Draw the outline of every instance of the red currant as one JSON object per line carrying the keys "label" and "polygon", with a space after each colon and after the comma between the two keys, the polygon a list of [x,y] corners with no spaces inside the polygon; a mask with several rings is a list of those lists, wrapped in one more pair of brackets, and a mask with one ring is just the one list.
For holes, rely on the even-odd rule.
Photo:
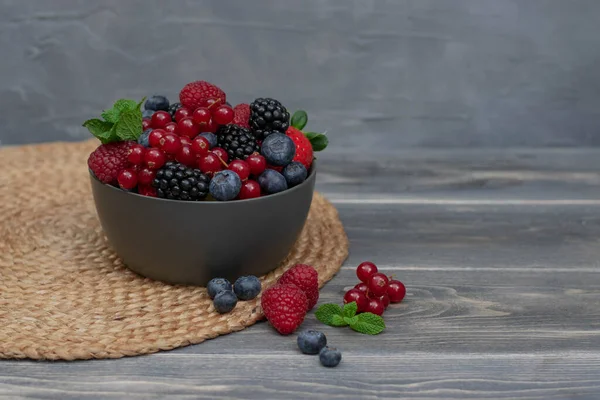
{"label": "red currant", "polygon": [[366,261],[362,263],[357,267],[356,274],[360,281],[367,283],[370,277],[377,272],[378,272],[376,265],[371,262]]}
{"label": "red currant", "polygon": [[384,309],[387,309],[390,303],[390,299],[388,295],[386,294],[385,294],[379,298],[384,306]]}
{"label": "red currant", "polygon": [[198,165],[200,169],[203,173],[211,174],[222,170],[222,166],[221,162],[217,156],[211,153],[205,155],[200,157]]}
{"label": "red currant", "polygon": [[248,180],[242,183],[242,186],[238,198],[241,200],[246,199],[257,198],[261,196],[261,190],[260,186],[257,181],[252,180]]}
{"label": "red currant", "polygon": [[138,181],[140,185],[150,185],[155,177],[156,176],[156,172],[148,168],[142,168],[138,173]]}
{"label": "red currant", "polygon": [[167,123],[172,122],[172,121],[171,117],[169,113],[165,111],[157,111],[152,115],[151,119],[152,127],[156,129],[159,128],[161,129],[165,127]]}
{"label": "red currant", "polygon": [[165,128],[164,128],[166,132],[172,133],[174,134],[178,134],[178,127],[177,123],[173,122],[170,122],[166,124]]}
{"label": "red currant", "polygon": [[155,188],[149,185],[142,185],[138,186],[138,191],[140,195],[152,197],[157,197],[157,192]]}
{"label": "red currant", "polygon": [[362,282],[358,284],[354,286],[354,288],[366,294],[368,294],[368,286],[366,283]]}
{"label": "red currant", "polygon": [[373,298],[368,300],[368,303],[366,307],[365,312],[370,312],[377,315],[381,316],[384,313],[385,309],[383,302],[379,299],[377,298]]}
{"label": "red currant", "polygon": [[245,160],[248,164],[250,168],[250,171],[253,176],[258,176],[262,174],[266,168],[267,163],[265,157],[261,155],[256,153],[249,156]]}
{"label": "red currant", "polygon": [[200,125],[202,128],[207,127],[211,119],[211,114],[209,109],[204,107],[200,107],[193,111],[192,117],[196,123]]}
{"label": "red currant", "polygon": [[135,145],[132,145],[129,151],[128,158],[129,163],[134,164],[132,165],[137,165],[142,164],[145,151],[145,149],[142,145],[138,144],[133,144]]}
{"label": "red currant", "polygon": [[172,133],[166,133],[160,140],[160,147],[165,153],[170,154],[176,154],[181,147],[181,142],[178,136]]}
{"label": "red currant", "polygon": [[200,132],[200,127],[191,117],[187,117],[182,119],[178,122],[178,131],[181,136],[186,136],[190,138],[196,137]]}
{"label": "red currant", "polygon": [[250,174],[250,168],[249,166],[245,161],[241,160],[233,160],[229,165],[228,169],[233,171],[237,173],[240,179],[243,181],[247,180]]}
{"label": "red currant", "polygon": [[368,305],[369,301],[364,293],[356,289],[350,289],[344,296],[344,304],[355,302],[357,303],[357,314],[365,311]]}
{"label": "red currant", "polygon": [[228,154],[223,148],[219,147],[214,147],[211,152],[217,156],[221,159],[223,163],[227,163],[229,159],[228,156]]}
{"label": "red currant", "polygon": [[145,131],[151,127],[152,123],[150,118],[143,118],[142,123],[142,131]]}
{"label": "red currant", "polygon": [[214,111],[212,115],[215,122],[220,125],[225,125],[231,123],[234,117],[234,111],[230,106],[226,105],[222,105]]}
{"label": "red currant", "polygon": [[145,152],[144,160],[148,168],[155,170],[161,168],[165,164],[166,160],[165,153],[161,150],[156,148],[152,148]]}
{"label": "red currant", "polygon": [[166,131],[162,129],[154,129],[150,134],[148,140],[149,138],[149,143],[151,147],[158,148],[160,145],[160,141],[162,137],[166,134]]}
{"label": "red currant", "polygon": [[178,122],[182,119],[190,116],[191,112],[188,108],[182,107],[175,112],[174,117],[175,121]]}
{"label": "red currant", "polygon": [[401,281],[395,280],[390,280],[388,284],[387,290],[387,294],[389,298],[392,303],[398,303],[402,301],[405,296],[406,292],[405,285]]}
{"label": "red currant", "polygon": [[208,154],[210,149],[210,144],[207,139],[201,136],[197,136],[192,142],[191,149],[195,154],[200,156]]}
{"label": "red currant", "polygon": [[374,296],[378,297],[382,296],[387,293],[387,286],[389,281],[386,275],[378,272],[372,275],[369,279],[368,284],[370,293]]}
{"label": "red currant", "polygon": [[222,99],[218,98],[209,98],[200,104],[200,105],[209,109],[211,112],[221,105],[223,103]]}
{"label": "red currant", "polygon": [[126,190],[130,190],[134,188],[137,184],[138,180],[137,175],[135,171],[131,169],[125,169],[120,172],[117,179],[120,187]]}
{"label": "red currant", "polygon": [[182,146],[191,146],[192,142],[193,141],[189,138],[185,136],[180,136],[180,139]]}
{"label": "red currant", "polygon": [[190,146],[185,145],[181,147],[176,155],[175,159],[179,162],[187,166],[195,166],[195,165],[197,161],[197,157],[196,156],[191,149]]}
{"label": "red currant", "polygon": [[205,132],[216,133],[218,129],[218,124],[213,120],[215,119],[211,119],[207,125],[202,129],[204,133]]}

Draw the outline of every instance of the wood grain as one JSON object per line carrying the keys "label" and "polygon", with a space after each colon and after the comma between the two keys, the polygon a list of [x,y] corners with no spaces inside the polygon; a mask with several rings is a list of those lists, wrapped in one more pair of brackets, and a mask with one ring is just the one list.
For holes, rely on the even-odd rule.
{"label": "wood grain", "polygon": [[[469,153],[426,151],[383,161],[360,160],[344,169],[336,166],[343,160],[335,154],[322,162],[319,186],[336,204],[351,240],[351,256],[340,272],[321,292],[321,302],[339,302],[345,290],[357,283],[353,268],[366,258],[375,261],[388,273],[397,275],[409,287],[406,300],[385,312],[387,331],[376,337],[362,336],[348,329],[322,326],[311,313],[302,327],[323,329],[330,343],[341,348],[345,358],[337,369],[320,368],[317,358],[298,354],[294,336],[280,337],[266,323],[198,345],[145,357],[79,362],[0,362],[0,398],[82,399],[161,398],[202,399],[249,398],[253,399],[312,398],[354,399],[401,398],[428,399],[595,399],[600,397],[600,220],[600,179],[595,167],[599,154],[589,151],[512,151],[474,155],[469,161]],[[473,178],[495,170],[482,186]]]}

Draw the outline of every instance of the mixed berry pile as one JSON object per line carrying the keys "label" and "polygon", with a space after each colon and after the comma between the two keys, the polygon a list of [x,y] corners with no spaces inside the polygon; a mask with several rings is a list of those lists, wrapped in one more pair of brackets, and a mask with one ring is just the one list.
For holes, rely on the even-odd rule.
{"label": "mixed berry pile", "polygon": [[314,158],[314,151],[322,151],[329,142],[324,134],[302,131],[307,122],[307,113],[299,110],[291,116],[286,107],[277,100],[270,98],[258,98],[248,104],[244,103],[232,107],[227,101],[225,92],[213,84],[203,81],[187,83],[179,94],[179,102],[173,104],[164,96],[155,95],[139,103],[125,99],[117,101],[112,109],[104,111],[101,119],[88,120],[84,124],[102,143],[88,158],[88,167],[101,182],[146,196],[187,201],[213,200],[226,201],[248,199],[281,192],[304,182],[309,174]]}

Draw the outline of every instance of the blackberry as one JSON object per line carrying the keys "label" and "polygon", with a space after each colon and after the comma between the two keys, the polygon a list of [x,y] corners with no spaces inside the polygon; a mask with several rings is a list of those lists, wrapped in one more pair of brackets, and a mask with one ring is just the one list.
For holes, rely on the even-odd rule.
{"label": "blackberry", "polygon": [[178,162],[170,161],[157,171],[156,176],[151,185],[157,190],[157,196],[161,198],[191,201],[198,201],[203,199],[208,195],[209,189],[210,178],[198,169],[188,167]]}
{"label": "blackberry", "polygon": [[178,109],[182,107],[181,103],[178,102],[176,103],[171,104],[168,110],[174,122],[175,120],[175,114]]}
{"label": "blackberry", "polygon": [[257,98],[250,105],[251,116],[250,117],[250,125],[254,134],[258,140],[262,140],[273,131],[285,133],[289,126],[290,115],[286,108],[277,100],[269,98]]}
{"label": "blackberry", "polygon": [[218,142],[218,146],[224,149],[228,154],[229,160],[240,159],[244,160],[249,156],[256,152],[260,152],[260,147],[258,144],[257,140],[250,130],[247,129],[234,124],[230,124],[220,127],[217,134]]}

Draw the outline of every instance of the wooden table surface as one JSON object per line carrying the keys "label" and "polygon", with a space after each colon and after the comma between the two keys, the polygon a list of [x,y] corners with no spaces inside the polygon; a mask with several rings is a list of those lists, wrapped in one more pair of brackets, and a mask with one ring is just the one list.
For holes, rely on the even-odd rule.
{"label": "wooden table surface", "polygon": [[390,307],[385,315],[388,330],[374,338],[348,330],[323,326],[310,314],[302,327],[324,330],[330,343],[343,349],[343,361],[337,369],[321,368],[317,358],[298,354],[294,336],[280,337],[264,322],[243,331],[183,349],[141,357],[75,362],[0,361],[0,398],[86,399],[155,398],[212,399],[239,398],[265,399],[325,398],[330,399],[376,398],[455,399],[600,399],[600,156],[600,151],[567,149],[545,150],[510,149],[502,150],[408,150],[375,157],[330,153],[321,160],[318,188],[338,207],[351,242],[350,256],[340,272],[321,292],[321,302],[340,302],[345,290],[356,284],[354,269],[362,260],[371,260],[406,283],[409,292],[404,302]]}

